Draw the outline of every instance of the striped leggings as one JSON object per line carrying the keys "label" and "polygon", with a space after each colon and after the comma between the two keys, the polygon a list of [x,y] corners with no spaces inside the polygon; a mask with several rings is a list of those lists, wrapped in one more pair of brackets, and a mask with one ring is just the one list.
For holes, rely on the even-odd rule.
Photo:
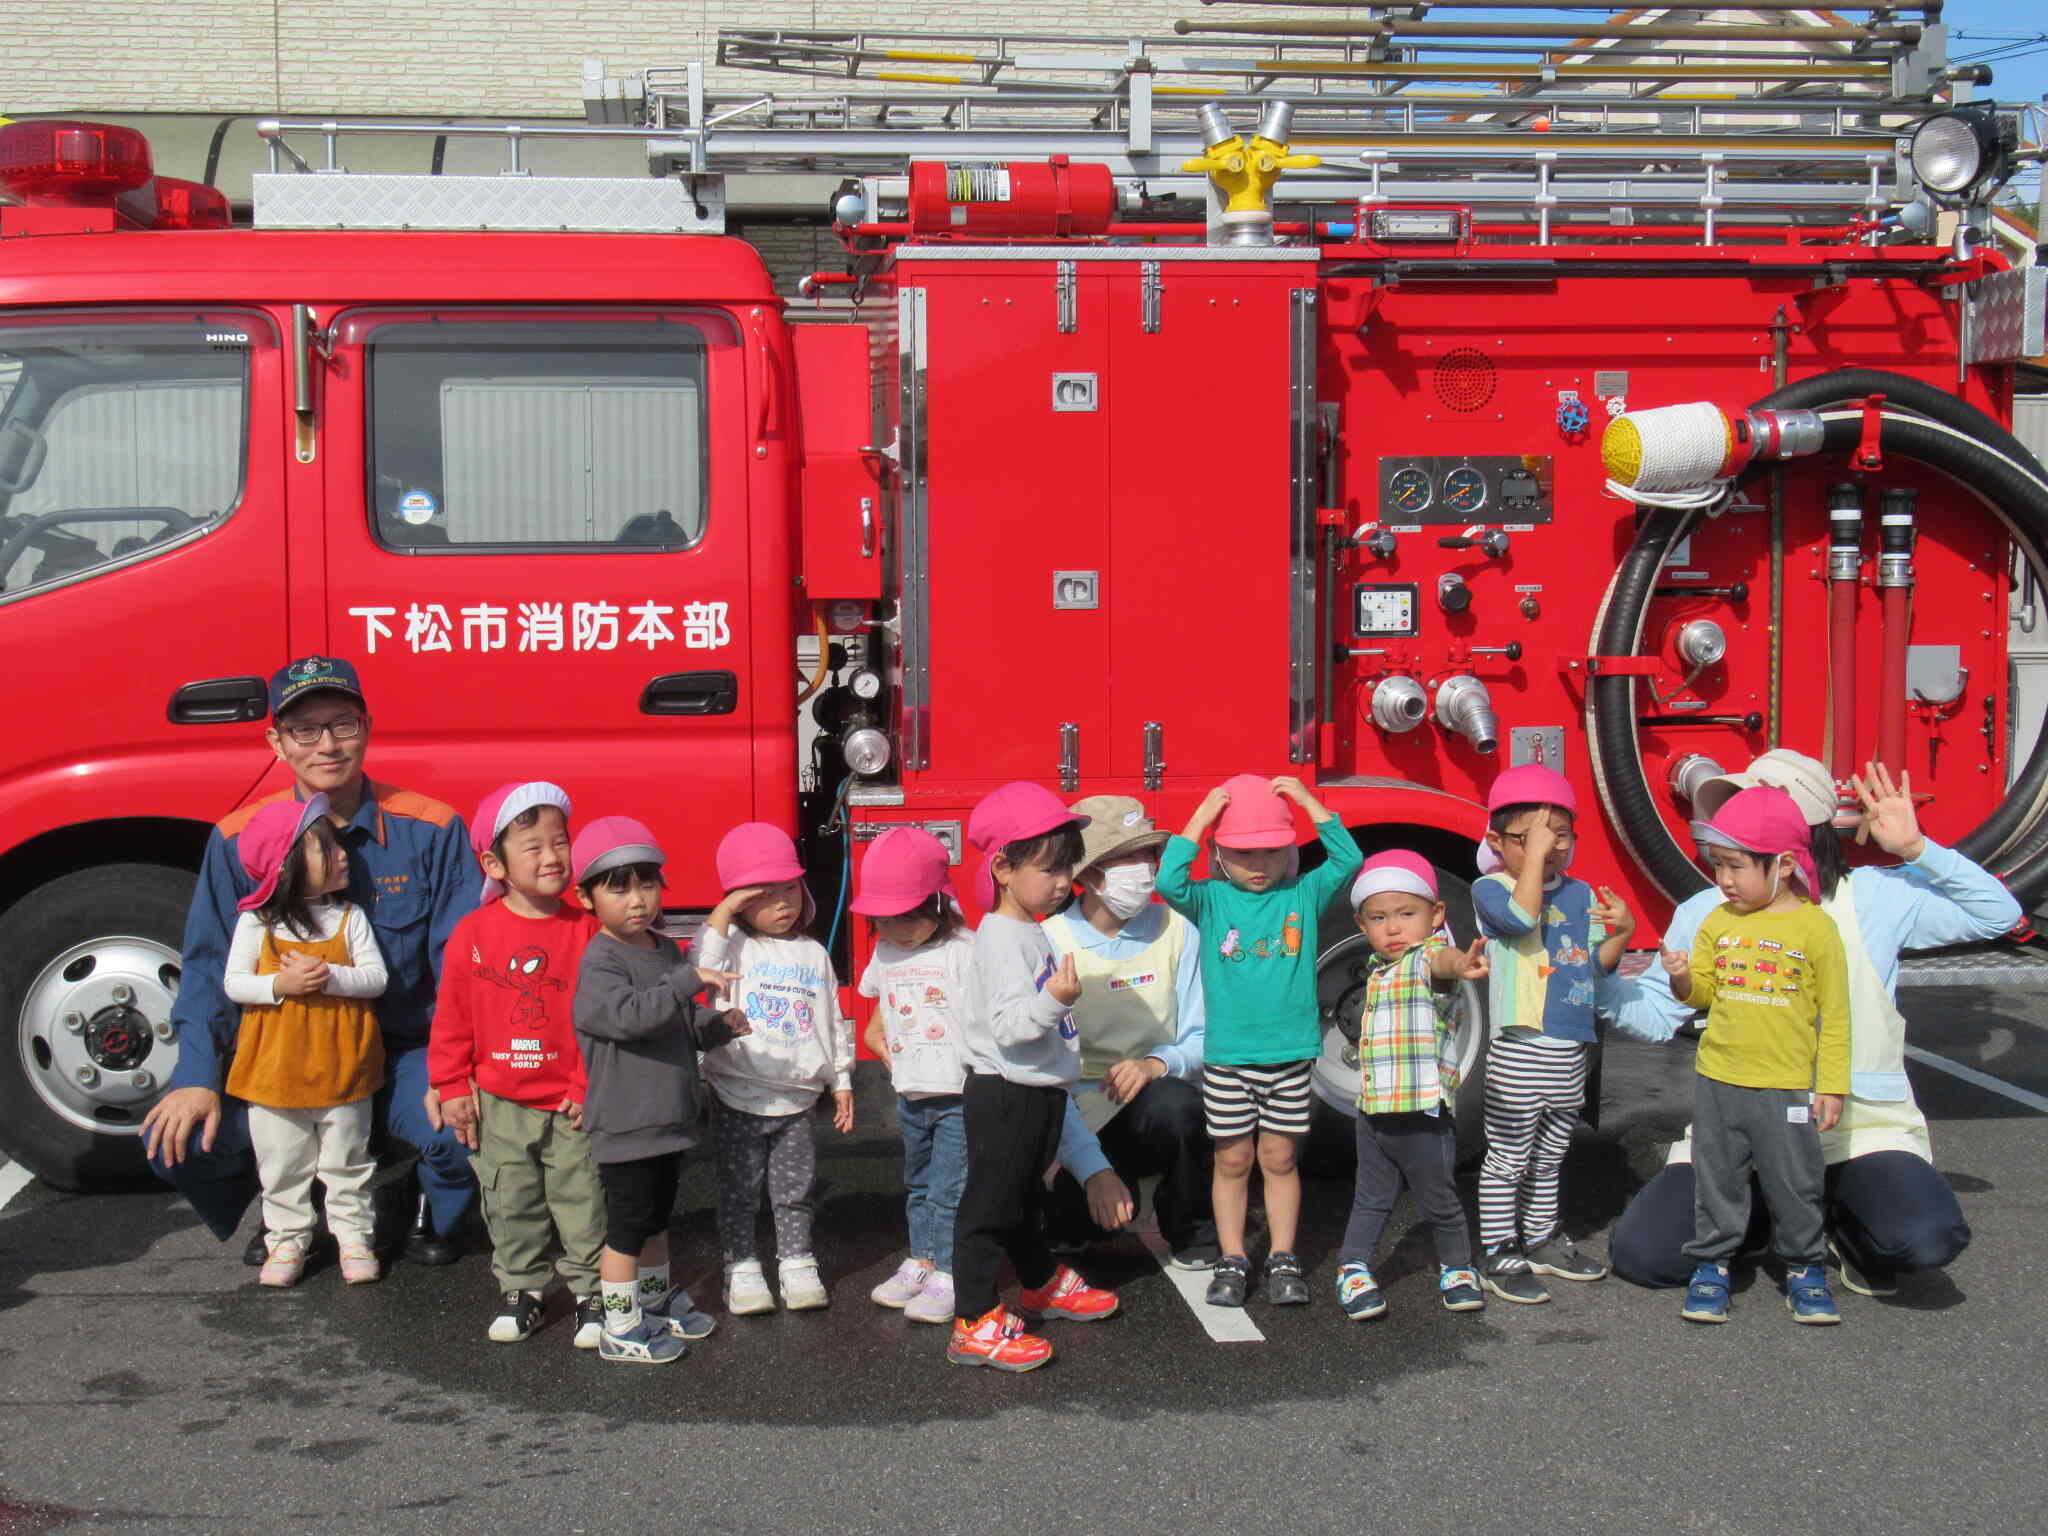
{"label": "striped leggings", "polygon": [[1549,1237],[1557,1228],[1561,1167],[1584,1100],[1589,1054],[1585,1047],[1563,1049],[1506,1033],[1491,1041],[1486,1069],[1484,1119],[1487,1147],[1478,1182],[1479,1224],[1482,1247],[1488,1249],[1520,1239],[1531,1246]]}

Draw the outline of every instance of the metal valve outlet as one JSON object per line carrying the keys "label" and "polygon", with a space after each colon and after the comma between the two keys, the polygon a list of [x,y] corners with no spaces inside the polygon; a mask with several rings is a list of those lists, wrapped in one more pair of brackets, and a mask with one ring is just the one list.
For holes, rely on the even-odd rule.
{"label": "metal valve outlet", "polygon": [[1718,623],[1707,619],[1697,619],[1688,622],[1681,628],[1676,643],[1679,654],[1687,664],[1696,668],[1703,668],[1719,662],[1727,652],[1726,634]]}
{"label": "metal valve outlet", "polygon": [[1698,791],[1707,781],[1724,776],[1724,769],[1713,759],[1701,753],[1688,753],[1675,760],[1669,767],[1669,784],[1675,796],[1689,804],[1695,800]]}
{"label": "metal valve outlet", "polygon": [[1371,717],[1379,728],[1389,733],[1406,732],[1421,724],[1428,715],[1427,694],[1422,685],[1413,678],[1401,674],[1382,679],[1373,689],[1370,704]]}
{"label": "metal valve outlet", "polygon": [[1436,694],[1435,713],[1438,724],[1445,730],[1464,737],[1476,751],[1488,754],[1497,752],[1499,724],[1487,686],[1471,674],[1454,674],[1441,684]]}

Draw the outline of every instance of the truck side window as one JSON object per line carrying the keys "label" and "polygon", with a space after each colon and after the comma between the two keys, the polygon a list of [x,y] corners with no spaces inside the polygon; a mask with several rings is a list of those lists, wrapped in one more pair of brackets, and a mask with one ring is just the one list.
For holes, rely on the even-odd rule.
{"label": "truck side window", "polygon": [[216,323],[23,323],[0,326],[0,583],[6,597],[124,566],[218,523],[232,512],[242,496],[248,415],[248,321],[239,317]]}
{"label": "truck side window", "polygon": [[379,326],[369,337],[369,505],[373,532],[384,546],[411,552],[546,546],[679,549],[695,544],[704,532],[707,486],[705,356],[701,333],[687,325],[537,323],[397,323]]}

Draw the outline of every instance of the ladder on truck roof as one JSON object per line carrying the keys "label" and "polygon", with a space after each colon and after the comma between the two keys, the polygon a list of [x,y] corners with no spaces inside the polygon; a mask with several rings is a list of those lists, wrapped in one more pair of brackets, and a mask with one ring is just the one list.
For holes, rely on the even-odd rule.
{"label": "ladder on truck roof", "polygon": [[[1555,19],[1469,19],[1470,13],[1511,10],[1497,0],[1435,0],[1410,6],[1333,9],[1332,18],[1181,20],[1173,37],[736,28],[718,33],[715,77],[701,65],[655,66],[618,81],[586,65],[586,108],[595,121],[641,121],[658,171],[691,174],[724,169],[900,173],[909,159],[1034,159],[1054,154],[1106,164],[1144,200],[1203,197],[1206,183],[1180,166],[1205,148],[1195,110],[1213,100],[1247,118],[1277,97],[1294,104],[1292,148],[1323,155],[1324,166],[1282,180],[1281,201],[1452,200],[1569,222],[1575,209],[1599,223],[1828,223],[1876,215],[1916,195],[1901,135],[1948,104],[1941,93],[1989,72],[1948,65],[1939,1],[1900,7],[1871,2],[1842,8],[1863,20],[1774,0],[1728,10],[1691,7],[1576,20],[1569,13],[1621,9],[1595,0],[1562,0]],[[751,90],[733,71],[799,81]]]}

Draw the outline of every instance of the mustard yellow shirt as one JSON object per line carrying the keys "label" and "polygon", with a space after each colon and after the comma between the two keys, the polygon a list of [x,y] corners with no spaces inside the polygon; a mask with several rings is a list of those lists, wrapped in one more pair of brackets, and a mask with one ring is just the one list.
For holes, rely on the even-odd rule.
{"label": "mustard yellow shirt", "polygon": [[1848,977],[1843,945],[1833,919],[1812,903],[1792,911],[1739,913],[1724,902],[1701,920],[1693,945],[1690,1007],[1708,1010],[1707,1026],[1697,1052],[1696,1069],[1701,1075],[1736,1086],[1847,1094],[1850,1086],[1850,1022]]}

